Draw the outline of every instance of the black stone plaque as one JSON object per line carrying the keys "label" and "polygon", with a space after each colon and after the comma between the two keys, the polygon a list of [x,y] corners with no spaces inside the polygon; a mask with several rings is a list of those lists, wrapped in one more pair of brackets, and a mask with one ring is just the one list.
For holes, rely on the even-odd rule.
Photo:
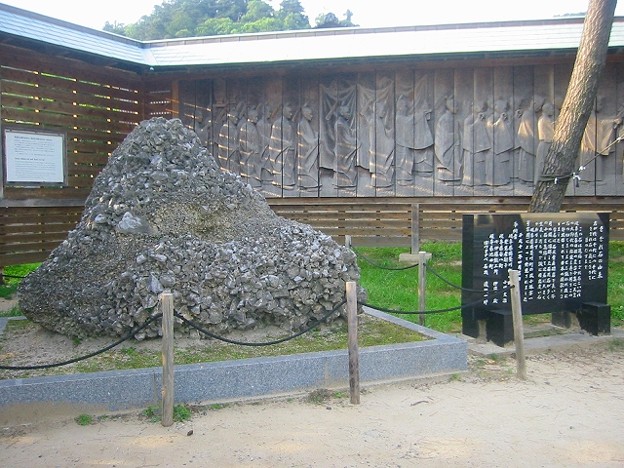
{"label": "black stone plaque", "polygon": [[[503,327],[509,328],[507,321],[511,320],[511,299],[508,282],[508,269],[518,270],[520,274],[522,309],[523,314],[579,312],[585,302],[606,303],[607,289],[609,214],[580,212],[575,213],[475,214],[463,216],[463,237],[462,306],[463,332],[470,336],[479,336],[479,320],[487,319],[492,314],[498,314],[496,321],[503,320]],[[487,330],[488,337],[502,335],[496,340],[504,342],[509,339],[509,332],[491,329],[498,327],[488,323]]]}

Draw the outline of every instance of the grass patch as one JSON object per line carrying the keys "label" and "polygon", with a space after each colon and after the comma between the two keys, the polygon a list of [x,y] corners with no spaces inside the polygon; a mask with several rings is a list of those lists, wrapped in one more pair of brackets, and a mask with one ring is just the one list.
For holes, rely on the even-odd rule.
{"label": "grass patch", "polygon": [[[248,347],[210,340],[200,340],[197,346],[174,349],[174,360],[176,364],[188,364],[225,361],[258,357],[266,357],[342,349],[347,348],[348,330],[346,324],[342,321],[322,330],[316,330],[289,341],[270,346]],[[102,370],[156,367],[162,365],[161,351],[143,350],[130,346],[108,352],[77,364],[76,368],[77,372],[94,372]],[[418,341],[426,338],[418,333],[378,319],[362,316],[360,321],[358,343],[361,347]]]}
{"label": "grass patch", "polygon": [[[192,415],[192,410],[186,405],[182,404],[174,405],[173,412],[173,420],[176,422],[183,422],[191,419]],[[161,409],[159,405],[151,405],[143,411],[142,414],[143,417],[151,422],[156,423],[162,421],[162,413]]]}
{"label": "grass patch", "polygon": [[22,278],[26,276],[31,272],[40,266],[41,263],[31,263],[27,264],[22,264],[7,266],[3,267],[4,280],[4,284],[0,284],[0,297],[7,299],[9,299],[13,297]]}
{"label": "grass patch", "polygon": [[[416,311],[418,307],[418,268],[396,271],[380,270],[377,265],[388,267],[405,267],[398,262],[399,254],[409,252],[409,248],[373,248],[355,247],[361,274],[360,284],[368,291],[368,304],[401,311]],[[206,345],[176,348],[174,357],[176,364],[186,364],[221,361],[266,356],[275,356],[347,348],[347,328],[345,322],[340,321],[322,329],[318,329],[290,341],[266,347],[246,347],[210,340],[205,341]],[[460,242],[427,242],[422,245],[422,250],[432,253],[432,259],[428,265],[426,296],[426,310],[436,310],[458,307],[461,303],[461,292],[455,286],[461,286],[461,260],[462,254]],[[104,370],[155,367],[161,366],[161,352],[143,348],[140,342],[127,342],[112,350],[72,366],[54,369],[46,373],[94,372]],[[610,250],[608,292],[608,301],[611,306],[613,327],[624,326],[624,241],[611,241],[609,245]],[[359,345],[363,347],[415,341],[424,338],[417,333],[368,316],[361,316],[359,331]],[[446,333],[461,333],[461,312],[457,311],[424,315],[424,325],[432,329]],[[0,340],[0,345],[5,345],[8,340],[14,339],[34,324],[27,320],[10,320],[4,335]],[[526,324],[533,325],[551,322],[549,313],[525,316]],[[40,264],[29,264],[5,269],[6,274],[25,275]],[[418,324],[420,316],[400,314],[400,317]],[[2,371],[0,378],[16,378],[18,373]],[[8,364],[9,357],[0,353],[0,361]],[[15,308],[6,313],[11,316],[19,314],[19,310]],[[76,340],[73,344],[78,350],[84,343]],[[18,376],[44,375],[27,372]],[[16,279],[11,282],[16,285],[20,280]],[[434,270],[443,280],[433,274]]]}
{"label": "grass patch", "polygon": [[94,416],[87,414],[81,414],[75,418],[75,422],[79,425],[82,426],[86,426],[91,425],[95,423],[95,419]]}
{"label": "grass patch", "polygon": [[23,315],[21,311],[18,306],[15,306],[5,311],[0,311],[0,317],[18,317]]}
{"label": "grass patch", "polygon": [[[405,267],[398,260],[400,253],[410,253],[408,248],[376,248],[355,247],[361,274],[361,284],[368,292],[368,303],[389,309],[403,311],[418,311],[418,268],[397,271],[381,270],[376,265],[387,267]],[[430,311],[455,307],[461,304],[461,291],[447,283],[461,287],[462,242],[427,242],[422,245],[421,250],[432,253],[432,258],[428,265],[426,292],[426,309]],[[624,325],[624,241],[611,241],[609,245],[608,302],[611,306],[612,318],[612,326],[617,327]],[[461,311],[424,315],[424,326],[446,333],[461,333]],[[550,320],[550,314],[526,315],[525,320],[532,324]],[[399,315],[415,323],[419,323],[419,315]],[[434,275],[433,271],[446,281]]]}
{"label": "grass patch", "polygon": [[[368,291],[368,304],[378,305],[384,308],[408,312],[418,310],[418,267],[396,271],[379,269],[377,265],[387,267],[405,267],[406,265],[398,262],[399,254],[409,252],[408,248],[360,248],[355,248],[361,273],[361,285]],[[427,276],[426,295],[426,307],[428,311],[452,308],[461,304],[461,291],[448,284],[461,286],[461,243],[447,243],[429,242],[422,245],[422,250],[432,253],[432,259],[427,265],[444,280],[430,272]],[[457,310],[438,314],[425,314],[424,326],[446,333],[461,333],[461,312]],[[399,315],[403,318],[416,323],[420,323],[420,315]]]}
{"label": "grass patch", "polygon": [[[345,321],[340,320],[291,340],[274,345],[258,347],[250,347],[231,344],[215,340],[187,340],[183,346],[174,346],[174,360],[177,365],[225,361],[257,357],[265,357],[334,350],[347,348],[348,329]],[[6,378],[29,377],[40,375],[54,375],[72,373],[86,373],[110,370],[123,370],[156,367],[162,366],[162,355],[159,341],[149,340],[142,342],[130,340],[111,350],[71,365],[41,370],[17,371],[0,371],[0,379]],[[358,331],[359,346],[363,347],[420,341],[428,338],[416,332],[367,315],[360,315]],[[37,334],[41,329],[39,325],[26,320],[10,320],[0,340],[0,363],[10,366],[11,358],[17,353],[8,351],[6,344],[12,340],[19,340],[27,334]],[[58,362],[88,354],[107,345],[106,341],[96,347],[87,340],[77,343],[67,338],[65,345],[66,350],[70,342],[67,355],[54,361]]]}

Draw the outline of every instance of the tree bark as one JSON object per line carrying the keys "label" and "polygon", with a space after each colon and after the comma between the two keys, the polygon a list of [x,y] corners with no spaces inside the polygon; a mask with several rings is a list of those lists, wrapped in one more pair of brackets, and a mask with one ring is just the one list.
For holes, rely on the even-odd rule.
{"label": "tree bark", "polygon": [[536,186],[529,208],[529,212],[558,212],[562,205],[567,187],[577,169],[576,163],[582,137],[589,118],[595,104],[600,77],[605,65],[608,45],[617,0],[590,0],[584,23],[582,35],[570,81],[559,116],[556,120],[553,141],[545,159],[543,174]]}

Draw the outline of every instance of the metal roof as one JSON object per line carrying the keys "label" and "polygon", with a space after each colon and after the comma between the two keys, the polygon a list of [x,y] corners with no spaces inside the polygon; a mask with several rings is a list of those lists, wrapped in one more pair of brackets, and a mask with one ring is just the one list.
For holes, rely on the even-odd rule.
{"label": "metal roof", "polygon": [[89,54],[135,63],[144,63],[148,60],[141,42],[117,35],[80,26],[3,4],[0,4],[0,36],[10,35],[9,36],[52,45]]}
{"label": "metal roof", "polygon": [[[483,53],[509,54],[548,51],[574,50],[578,47],[583,27],[583,18],[567,18],[541,20],[384,28],[348,28],[262,33],[141,42],[110,33],[76,25],[6,5],[0,3],[0,36],[56,46],[73,51],[149,67],[171,67],[274,63],[363,58],[428,57]],[[611,33],[609,47],[624,47],[624,18],[615,18]]]}

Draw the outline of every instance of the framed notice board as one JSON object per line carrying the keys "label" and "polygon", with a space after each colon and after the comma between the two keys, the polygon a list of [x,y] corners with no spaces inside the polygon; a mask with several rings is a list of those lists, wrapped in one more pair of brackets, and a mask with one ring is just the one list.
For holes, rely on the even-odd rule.
{"label": "framed notice board", "polygon": [[66,135],[62,132],[40,129],[36,127],[24,126],[8,126],[3,128],[2,136],[3,140],[2,150],[3,162],[3,181],[6,186],[18,186],[65,185],[67,177],[66,150]]}

